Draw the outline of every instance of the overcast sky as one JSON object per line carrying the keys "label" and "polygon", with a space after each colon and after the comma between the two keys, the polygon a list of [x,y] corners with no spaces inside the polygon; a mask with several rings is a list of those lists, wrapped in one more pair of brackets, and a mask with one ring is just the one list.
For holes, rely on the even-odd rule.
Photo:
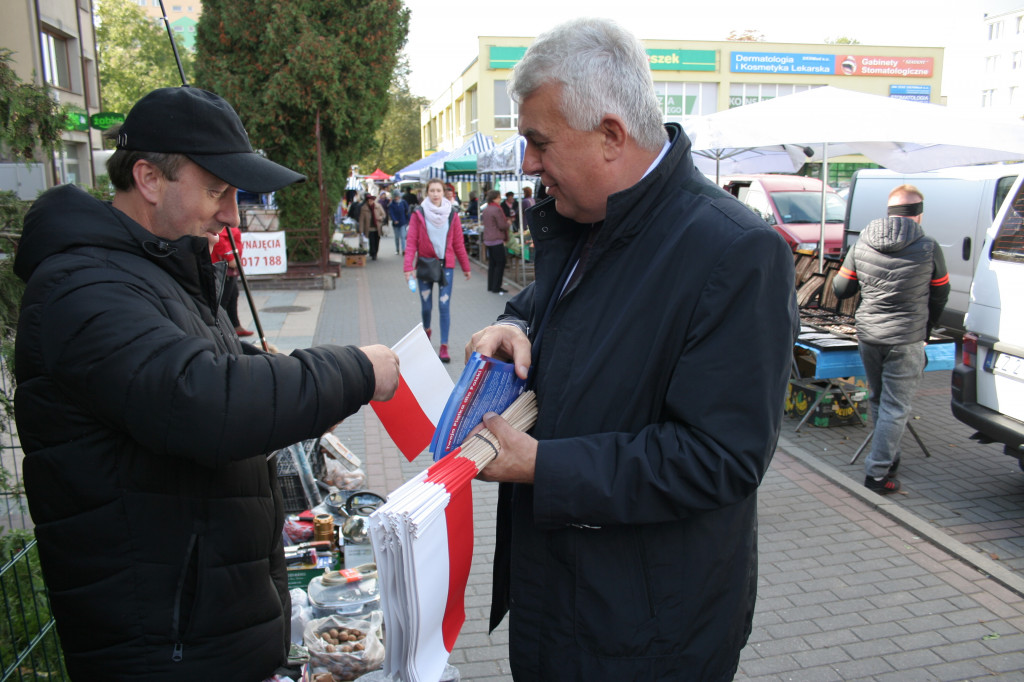
{"label": "overcast sky", "polygon": [[979,67],[976,51],[969,48],[982,40],[984,0],[729,0],[717,3],[706,0],[590,0],[586,3],[560,0],[515,0],[511,2],[490,2],[478,0],[405,0],[412,13],[406,51],[412,71],[410,82],[412,93],[435,100],[477,55],[479,35],[532,37],[561,22],[580,16],[610,17],[643,39],[725,40],[731,31],[753,30],[762,33],[768,42],[824,43],[825,39],[846,36],[866,45],[894,45],[947,47],[942,94],[951,97],[950,106],[969,75],[968,71]]}

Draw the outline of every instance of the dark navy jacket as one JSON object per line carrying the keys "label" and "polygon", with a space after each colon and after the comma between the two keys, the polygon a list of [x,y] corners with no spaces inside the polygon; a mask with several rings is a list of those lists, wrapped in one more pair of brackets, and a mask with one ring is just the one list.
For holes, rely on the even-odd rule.
{"label": "dark navy jacket", "polygon": [[527,211],[536,249],[536,281],[508,303],[503,318],[529,330],[540,416],[532,433],[539,441],[534,484],[500,486],[491,627],[495,627],[510,607],[510,655],[516,680],[729,680],[751,629],[756,583],[756,491],[772,457],[778,438],[798,319],[791,252],[780,236],[733,198],[710,183],[692,165],[688,140],[677,125],[668,125],[672,146],[658,166],[635,186],[609,197],[606,214],[581,278],[555,302],[586,227],[558,216],[552,198]]}

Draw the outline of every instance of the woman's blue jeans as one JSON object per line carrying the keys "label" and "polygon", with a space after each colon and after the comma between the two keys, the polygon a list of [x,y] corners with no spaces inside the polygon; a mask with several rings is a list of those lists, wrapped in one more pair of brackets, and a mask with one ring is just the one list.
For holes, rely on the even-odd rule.
{"label": "woman's blue jeans", "polygon": [[870,390],[869,407],[874,425],[874,430],[870,452],[865,461],[865,475],[876,478],[885,476],[893,463],[900,458],[900,444],[911,409],[912,400],[920,382],[925,364],[925,351],[923,342],[900,345],[875,345],[861,341],[858,346],[865,369]]}
{"label": "woman's blue jeans", "polygon": [[[447,284],[443,287],[439,287],[438,303],[440,323],[440,343],[447,346],[450,326],[450,304],[454,274],[454,268],[445,268],[445,272]],[[422,323],[425,329],[431,328],[433,282],[418,280],[419,291],[421,298]]]}

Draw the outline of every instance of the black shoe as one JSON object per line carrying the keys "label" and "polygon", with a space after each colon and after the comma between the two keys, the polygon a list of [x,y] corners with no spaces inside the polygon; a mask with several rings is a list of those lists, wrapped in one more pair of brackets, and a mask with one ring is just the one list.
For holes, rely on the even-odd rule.
{"label": "black shoe", "polygon": [[876,481],[872,476],[866,476],[864,485],[869,489],[881,495],[885,495],[897,492],[901,489],[900,481],[893,477],[885,477],[880,481]]}
{"label": "black shoe", "polygon": [[497,293],[503,294],[508,293],[508,290],[504,288],[500,288]]}

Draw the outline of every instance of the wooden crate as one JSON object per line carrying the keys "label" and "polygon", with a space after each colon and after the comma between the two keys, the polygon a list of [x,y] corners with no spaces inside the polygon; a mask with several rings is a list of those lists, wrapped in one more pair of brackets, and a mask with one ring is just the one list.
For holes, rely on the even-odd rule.
{"label": "wooden crate", "polygon": [[353,255],[345,254],[345,263],[346,267],[365,267],[367,257],[365,254],[357,255]]}

